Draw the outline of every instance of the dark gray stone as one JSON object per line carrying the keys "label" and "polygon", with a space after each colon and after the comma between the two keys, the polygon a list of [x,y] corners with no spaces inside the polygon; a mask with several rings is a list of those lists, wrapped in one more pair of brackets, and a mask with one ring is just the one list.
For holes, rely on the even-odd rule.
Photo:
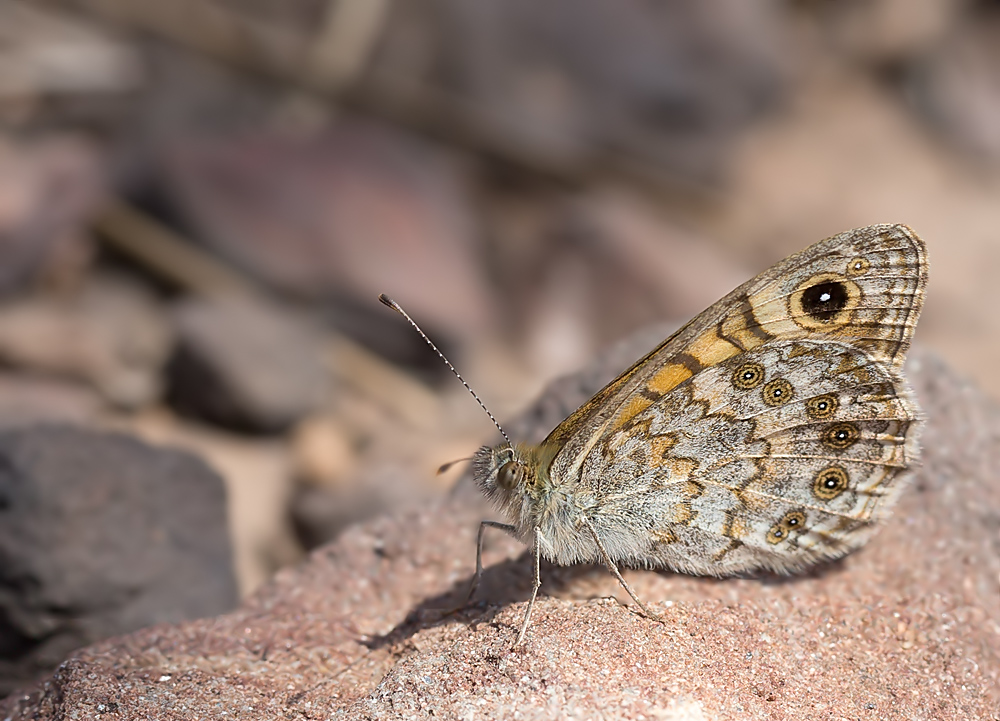
{"label": "dark gray stone", "polygon": [[235,430],[257,432],[275,432],[283,430],[315,409],[323,402],[330,383],[322,363],[323,344],[320,333],[297,317],[259,302],[240,299],[217,300],[195,299],[181,303],[175,313],[178,341],[177,352],[169,367],[170,401],[182,411]]}
{"label": "dark gray stone", "polygon": [[154,448],[130,437],[59,426],[41,426],[0,433],[0,695],[55,668],[73,648],[160,622],[173,622],[216,614],[233,607],[239,598],[232,570],[224,483],[205,463],[188,453]]}

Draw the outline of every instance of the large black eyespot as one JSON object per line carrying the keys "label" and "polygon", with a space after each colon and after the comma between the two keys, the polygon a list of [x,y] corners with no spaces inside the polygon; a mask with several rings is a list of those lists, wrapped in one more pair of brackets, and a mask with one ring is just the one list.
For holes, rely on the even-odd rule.
{"label": "large black eyespot", "polygon": [[516,461],[508,461],[498,470],[496,484],[501,488],[507,490],[512,490],[522,484],[526,475],[526,469],[524,465]]}
{"label": "large black eyespot", "polygon": [[851,322],[855,317],[854,311],[863,305],[864,293],[861,287],[849,277],[835,272],[825,272],[813,275],[802,282],[788,298],[787,309],[791,320],[801,327],[811,331],[827,332],[839,326],[843,326]]}
{"label": "large black eyespot", "polygon": [[790,382],[782,378],[778,378],[767,383],[762,390],[762,396],[765,403],[770,406],[779,406],[784,404],[791,400],[794,395],[794,389]]}
{"label": "large black eyespot", "polygon": [[814,494],[819,498],[823,500],[830,500],[841,494],[849,486],[849,477],[846,471],[842,468],[838,466],[830,466],[820,471],[816,476],[814,481],[813,490]]}
{"label": "large black eyespot", "polygon": [[803,310],[816,320],[823,322],[828,322],[834,320],[837,314],[846,307],[849,299],[849,294],[846,286],[842,283],[834,281],[828,281],[809,287],[803,291],[801,301]]}
{"label": "large black eyespot", "polygon": [[835,413],[839,406],[839,402],[836,396],[831,394],[825,394],[808,399],[806,403],[806,410],[809,417],[815,419],[822,419],[831,417]]}
{"label": "large black eyespot", "polygon": [[757,387],[763,381],[765,372],[764,367],[758,363],[751,362],[743,364],[736,369],[732,376],[732,382],[735,387],[742,390],[749,390]]}
{"label": "large black eyespot", "polygon": [[861,434],[859,429],[855,424],[846,422],[832,424],[824,431],[821,438],[822,442],[829,447],[836,450],[842,450],[848,448],[859,440]]}

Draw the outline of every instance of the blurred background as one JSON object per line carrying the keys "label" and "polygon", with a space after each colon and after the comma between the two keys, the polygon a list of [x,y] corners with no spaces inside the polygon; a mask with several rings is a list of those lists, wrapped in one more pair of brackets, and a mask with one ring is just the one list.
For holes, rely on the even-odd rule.
{"label": "blurred background", "polygon": [[[1000,3],[983,0],[254,0],[0,0],[0,679],[0,693],[56,664],[72,646],[152,622],[225,611],[277,571],[362,518],[448,491],[462,471],[434,472],[495,437],[488,419],[406,323],[375,300],[382,291],[399,301],[446,352],[502,422],[515,416],[552,379],[579,368],[606,345],[653,321],[684,321],[771,263],[828,235],[873,222],[904,222],[928,240],[934,268],[918,338],[991,393],[1000,392],[1000,317],[994,301],[1000,252]],[[143,553],[166,546],[182,560],[152,564]],[[187,582],[176,568],[214,558]],[[138,596],[151,597],[141,613],[121,611]],[[203,461],[178,460],[168,449],[184,449]],[[170,568],[172,586],[157,585]]]}

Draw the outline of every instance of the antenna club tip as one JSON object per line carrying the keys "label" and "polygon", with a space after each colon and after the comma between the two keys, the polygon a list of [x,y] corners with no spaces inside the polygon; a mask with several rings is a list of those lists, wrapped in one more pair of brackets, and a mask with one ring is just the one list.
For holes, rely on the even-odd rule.
{"label": "antenna club tip", "polygon": [[403,310],[401,306],[395,301],[383,293],[378,296],[378,300],[383,304],[392,309],[404,317],[408,318],[407,314]]}

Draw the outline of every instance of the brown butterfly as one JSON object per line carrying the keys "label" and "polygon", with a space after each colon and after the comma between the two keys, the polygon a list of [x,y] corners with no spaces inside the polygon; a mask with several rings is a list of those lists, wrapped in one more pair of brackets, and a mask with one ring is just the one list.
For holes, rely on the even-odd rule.
{"label": "brown butterfly", "polygon": [[792,573],[823,560],[837,558],[863,545],[894,505],[918,456],[919,409],[901,370],[922,305],[928,267],[925,244],[905,225],[874,225],[833,236],[783,260],[713,304],[611,382],[536,445],[506,442],[479,450],[474,457],[475,481],[510,522],[483,521],[479,533],[473,593],[480,578],[483,529],[499,527],[533,546],[535,584],[515,646],[523,641],[540,583],[540,557],[560,564],[603,562],[647,615],[656,618],[620,575],[619,564],[707,575],[724,575],[761,569]]}

